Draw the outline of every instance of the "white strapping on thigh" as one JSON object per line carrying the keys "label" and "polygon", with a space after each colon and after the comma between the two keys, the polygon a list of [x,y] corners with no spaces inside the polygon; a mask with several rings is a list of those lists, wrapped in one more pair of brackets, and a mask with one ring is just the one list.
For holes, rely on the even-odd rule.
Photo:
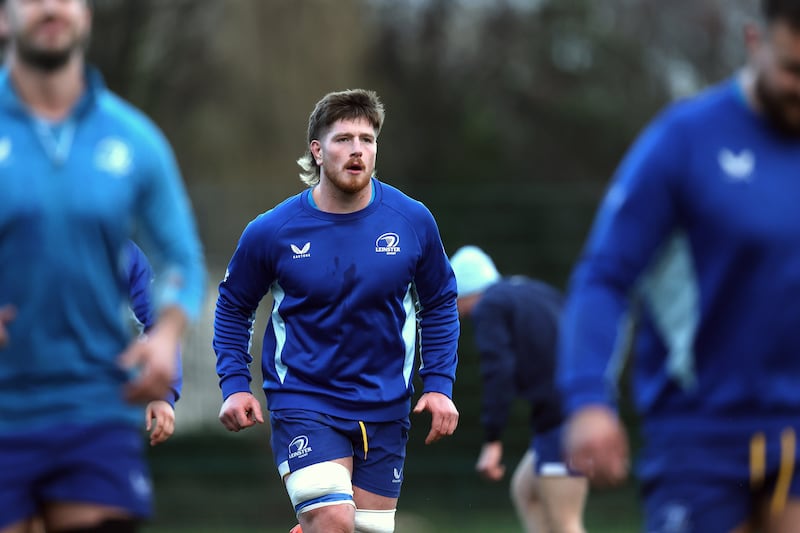
{"label": "white strapping on thigh", "polygon": [[321,507],[330,505],[347,504],[354,505],[352,484],[349,470],[343,465],[333,462],[322,462],[305,467],[289,474],[285,481],[286,490],[297,514]]}

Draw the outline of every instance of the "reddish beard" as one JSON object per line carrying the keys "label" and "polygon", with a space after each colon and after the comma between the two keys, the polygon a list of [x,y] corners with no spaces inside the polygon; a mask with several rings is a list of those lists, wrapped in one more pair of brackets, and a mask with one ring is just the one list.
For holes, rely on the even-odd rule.
{"label": "reddish beard", "polygon": [[344,167],[335,167],[323,161],[322,169],[327,180],[337,189],[345,193],[354,194],[359,192],[369,185],[372,174],[362,163],[362,170],[359,174],[353,175],[348,172],[348,167],[352,165],[352,162],[348,162]]}

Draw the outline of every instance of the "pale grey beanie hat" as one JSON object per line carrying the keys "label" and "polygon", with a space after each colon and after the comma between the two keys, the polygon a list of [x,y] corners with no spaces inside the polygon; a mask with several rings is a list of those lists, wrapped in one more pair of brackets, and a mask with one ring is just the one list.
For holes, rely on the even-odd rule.
{"label": "pale grey beanie hat", "polygon": [[450,260],[455,276],[457,284],[458,297],[463,297],[482,291],[500,279],[500,275],[491,258],[477,246],[467,245],[457,250]]}

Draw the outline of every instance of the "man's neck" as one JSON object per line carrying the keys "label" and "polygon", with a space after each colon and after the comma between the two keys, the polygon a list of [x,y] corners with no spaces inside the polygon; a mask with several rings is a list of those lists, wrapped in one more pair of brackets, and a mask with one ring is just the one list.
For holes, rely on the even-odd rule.
{"label": "man's neck", "polygon": [[62,67],[50,72],[35,68],[20,61],[15,57],[9,57],[9,67],[12,80],[20,98],[35,115],[48,120],[57,121],[64,119],[70,112],[82,94],[85,87],[83,58],[76,56]]}
{"label": "man's neck", "polygon": [[756,75],[752,67],[746,66],[738,72],[738,80],[747,105],[753,110],[760,113],[761,111],[761,106],[758,99],[756,91]]}
{"label": "man's neck", "polygon": [[324,212],[343,214],[355,212],[365,208],[369,205],[372,198],[372,183],[356,193],[346,193],[336,188],[323,179],[312,191],[312,195],[317,208]]}

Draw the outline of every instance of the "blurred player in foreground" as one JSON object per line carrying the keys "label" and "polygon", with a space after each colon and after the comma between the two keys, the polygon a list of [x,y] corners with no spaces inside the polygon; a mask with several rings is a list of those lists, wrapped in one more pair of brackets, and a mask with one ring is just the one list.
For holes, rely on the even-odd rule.
{"label": "blurred player in foreground", "polygon": [[[105,88],[101,74],[84,62],[92,15],[85,0],[6,0],[2,15],[10,36],[5,65],[0,71],[0,316],[0,529],[1,533],[25,531],[31,516],[41,515],[49,532],[133,532],[152,512],[152,489],[140,432],[146,402],[167,397],[175,374],[178,343],[188,320],[198,314],[203,295],[205,270],[191,209],[172,151],[158,128],[148,118]],[[157,275],[153,293],[156,320],[145,340],[134,340],[127,325],[128,301],[126,243],[134,236],[142,243]]]}
{"label": "blurred player in foreground", "polygon": [[748,24],[745,33],[749,62],[739,73],[691,99],[670,105],[642,133],[621,164],[601,206],[584,253],[573,275],[562,328],[561,380],[570,417],[566,442],[571,463],[599,484],[619,482],[626,478],[629,456],[626,434],[614,409],[613,379],[625,346],[632,300],[639,302],[642,314],[632,351],[633,398],[641,420],[644,443],[638,470],[645,505],[646,531],[653,533],[718,532],[800,532],[800,477],[794,472],[800,452],[797,441],[800,418],[800,217],[796,202],[800,195],[800,11],[799,0],[763,0],[763,25]]}

